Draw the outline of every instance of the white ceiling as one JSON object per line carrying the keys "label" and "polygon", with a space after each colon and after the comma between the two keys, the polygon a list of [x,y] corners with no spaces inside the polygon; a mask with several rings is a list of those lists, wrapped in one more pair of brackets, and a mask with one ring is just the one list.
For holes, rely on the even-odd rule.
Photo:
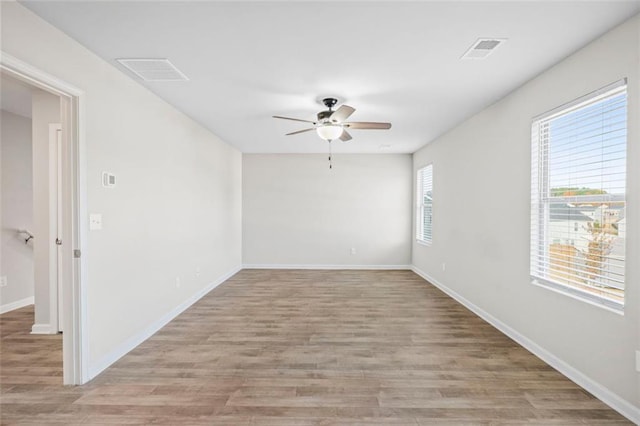
{"label": "white ceiling", "polygon": [[[132,57],[169,58],[191,81],[141,83],[245,153],[296,153],[325,152],[328,146],[312,132],[287,137],[283,134],[306,127],[303,123],[271,119],[272,114],[312,119],[322,107],[317,100],[331,94],[357,109],[351,121],[389,121],[394,124],[390,131],[352,130],[352,142],[334,142],[334,152],[411,153],[639,11],[640,1],[635,1],[441,2],[320,2],[300,1],[278,2],[206,2],[132,2],[22,1],[26,6],[120,69],[114,59]],[[507,42],[485,60],[459,60],[460,56],[480,37],[507,38]],[[382,152],[380,145],[392,145]]]}
{"label": "white ceiling", "polygon": [[27,85],[22,83],[15,79],[4,74],[0,74],[0,109],[25,117],[31,118],[32,114],[32,95],[31,88]]}

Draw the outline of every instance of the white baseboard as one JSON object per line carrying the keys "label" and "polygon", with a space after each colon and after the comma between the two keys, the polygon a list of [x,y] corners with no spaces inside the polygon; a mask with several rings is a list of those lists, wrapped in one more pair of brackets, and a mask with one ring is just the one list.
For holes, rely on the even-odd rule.
{"label": "white baseboard", "polygon": [[87,381],[92,379],[129,352],[142,343],[158,331],[200,299],[216,287],[221,284],[241,270],[241,267],[237,267],[208,285],[199,291],[182,303],[136,335],[128,339],[88,368],[89,373],[89,377]]}
{"label": "white baseboard", "polygon": [[34,297],[32,296],[17,301],[6,304],[0,306],[0,314],[3,314],[20,308],[34,304]]}
{"label": "white baseboard", "polygon": [[302,264],[245,264],[242,269],[298,269],[311,270],[315,269],[320,270],[411,270],[411,265],[334,265]]}
{"label": "white baseboard", "polygon": [[33,324],[31,334],[58,334],[58,331],[52,328],[53,327],[49,324]]}
{"label": "white baseboard", "polygon": [[615,410],[636,424],[640,424],[640,408],[630,403],[599,383],[584,374],[550,352],[471,302],[459,294],[415,266],[410,268],[418,275],[441,290],[516,342],[577,384],[582,387]]}

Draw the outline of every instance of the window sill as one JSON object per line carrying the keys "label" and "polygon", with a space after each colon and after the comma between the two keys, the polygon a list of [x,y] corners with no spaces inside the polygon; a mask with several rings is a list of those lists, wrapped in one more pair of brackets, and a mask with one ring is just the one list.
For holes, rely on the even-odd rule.
{"label": "window sill", "polygon": [[431,246],[432,244],[432,242],[428,242],[423,240],[417,239],[416,238],[416,243],[423,246]]}
{"label": "window sill", "polygon": [[614,301],[571,287],[556,283],[537,277],[531,276],[531,283],[535,285],[552,291],[582,302],[601,308],[619,315],[624,316],[624,304]]}

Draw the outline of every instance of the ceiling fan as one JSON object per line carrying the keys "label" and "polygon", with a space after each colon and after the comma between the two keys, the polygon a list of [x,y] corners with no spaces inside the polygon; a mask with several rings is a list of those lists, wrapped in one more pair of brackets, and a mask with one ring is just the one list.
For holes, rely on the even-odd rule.
{"label": "ceiling fan", "polygon": [[285,135],[294,135],[314,130],[316,131],[319,137],[330,142],[335,139],[339,139],[343,141],[350,141],[352,138],[347,129],[387,129],[391,128],[391,123],[377,122],[348,122],[344,121],[356,110],[348,105],[342,105],[334,111],[333,108],[338,102],[336,98],[324,98],[322,101],[328,110],[317,112],[317,120],[313,121],[301,119],[279,116],[273,116],[273,118],[297,121],[301,122],[310,123],[313,127],[289,133]]}

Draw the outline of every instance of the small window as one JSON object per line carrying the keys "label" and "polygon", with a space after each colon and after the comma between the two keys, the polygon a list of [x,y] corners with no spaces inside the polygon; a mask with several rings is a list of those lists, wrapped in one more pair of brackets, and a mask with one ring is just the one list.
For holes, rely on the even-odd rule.
{"label": "small window", "polygon": [[433,180],[432,165],[428,165],[418,170],[417,181],[417,221],[416,225],[417,235],[416,237],[418,241],[426,243],[432,243],[433,211],[433,200],[432,196]]}
{"label": "small window", "polygon": [[531,275],[534,282],[622,312],[624,305],[625,275],[626,197],[627,103],[626,81],[621,81],[546,114],[535,120],[532,126],[531,256]]}

